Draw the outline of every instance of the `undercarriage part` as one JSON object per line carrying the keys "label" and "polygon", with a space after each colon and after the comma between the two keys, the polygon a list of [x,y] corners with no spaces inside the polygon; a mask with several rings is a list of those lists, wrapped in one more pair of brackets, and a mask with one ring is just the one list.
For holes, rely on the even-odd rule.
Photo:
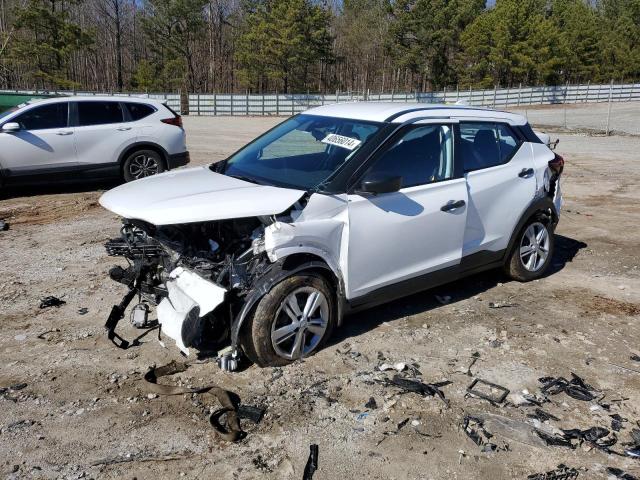
{"label": "undercarriage part", "polygon": [[150,306],[146,303],[142,302],[134,306],[130,314],[130,321],[132,325],[136,328],[142,329],[151,327],[156,325],[150,323],[148,318],[150,311]]}
{"label": "undercarriage part", "polygon": [[232,372],[237,370],[239,365],[240,356],[239,351],[231,347],[227,347],[227,348],[219,352],[218,353],[217,363],[221,370],[226,371]]}
{"label": "undercarriage part", "polygon": [[[210,385],[201,387],[189,388],[158,384],[158,379],[163,377],[186,371],[188,365],[184,363],[180,363],[173,361],[166,365],[151,369],[144,375],[144,379],[147,383],[147,388],[150,392],[160,395],[205,394],[213,395],[218,401],[222,407],[211,414],[209,421],[216,433],[221,439],[232,442],[238,441],[246,435],[241,429],[238,414],[238,407],[239,403],[237,395],[221,388],[215,385]],[[225,418],[224,425],[221,419]]]}

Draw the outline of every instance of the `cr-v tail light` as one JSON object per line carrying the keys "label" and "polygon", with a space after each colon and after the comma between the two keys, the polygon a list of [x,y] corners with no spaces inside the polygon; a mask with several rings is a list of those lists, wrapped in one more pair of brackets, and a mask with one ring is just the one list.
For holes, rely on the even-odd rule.
{"label": "cr-v tail light", "polygon": [[548,162],[549,167],[555,174],[559,175],[562,173],[564,166],[564,158],[558,154],[556,152],[554,159]]}
{"label": "cr-v tail light", "polygon": [[173,118],[161,119],[161,123],[162,122],[166,124],[173,125],[181,128],[183,127],[182,118],[180,115],[176,114]]}

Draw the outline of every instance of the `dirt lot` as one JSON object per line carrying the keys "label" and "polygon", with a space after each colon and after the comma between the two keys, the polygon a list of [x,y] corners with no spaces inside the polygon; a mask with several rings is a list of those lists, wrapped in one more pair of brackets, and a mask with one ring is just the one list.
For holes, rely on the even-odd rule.
{"label": "dirt lot", "polygon": [[[491,441],[509,449],[485,454],[458,427],[466,413],[493,413],[524,422],[536,407],[516,406],[523,390],[539,392],[538,377],[578,375],[600,392],[609,412],[593,401],[580,401],[560,392],[542,407],[557,418],[542,428],[610,427],[612,413],[627,418],[612,450],[620,452],[640,417],[640,363],[629,358],[640,353],[640,255],[640,191],[639,136],[603,137],[561,134],[559,150],[567,162],[564,183],[566,205],[557,233],[552,272],[542,280],[526,284],[506,281],[497,273],[483,274],[350,317],[325,351],[282,370],[250,368],[240,373],[223,373],[213,362],[197,362],[170,381],[187,385],[220,384],[236,392],[244,403],[265,406],[268,412],[260,425],[245,424],[248,437],[234,445],[217,439],[207,421],[209,409],[219,406],[208,396],[149,396],[141,377],[150,365],[181,359],[176,348],[164,349],[153,337],[126,352],[116,349],[102,334],[105,316],[124,291],[105,276],[113,261],[104,254],[103,242],[118,233],[119,219],[98,207],[96,189],[16,190],[0,202],[0,216],[11,222],[11,230],[1,233],[0,324],[0,387],[15,387],[0,392],[0,471],[5,478],[165,478],[278,479],[301,478],[311,443],[319,444],[319,468],[314,479],[521,479],[563,463],[579,469],[579,479],[607,478],[606,467],[612,465],[640,477],[640,461],[590,448],[540,447],[496,434]],[[259,132],[276,123],[277,119],[185,118],[194,164],[221,159]],[[393,375],[376,369],[382,361],[414,363],[424,382],[451,381],[441,388],[451,405],[377,382]],[[504,406],[494,406],[484,400],[464,397],[472,378],[465,373],[475,351],[480,354],[471,375],[506,386],[513,392]],[[59,308],[38,309],[41,296],[61,296],[67,303]],[[137,332],[123,322],[123,333],[130,338]],[[378,408],[364,407],[372,396]],[[451,296],[445,305],[435,297]],[[491,302],[511,305],[492,309]]]}

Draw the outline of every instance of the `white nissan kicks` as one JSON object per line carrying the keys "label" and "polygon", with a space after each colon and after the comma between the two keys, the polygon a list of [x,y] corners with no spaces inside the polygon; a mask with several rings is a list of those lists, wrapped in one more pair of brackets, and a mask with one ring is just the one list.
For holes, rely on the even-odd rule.
{"label": "white nissan kicks", "polygon": [[120,177],[127,181],[138,179],[187,164],[189,159],[181,117],[159,101],[143,98],[90,96],[92,97],[65,97],[32,101],[0,114],[0,184],[49,183],[56,180],[79,181],[90,178]]}
{"label": "white nissan kicks", "polygon": [[106,243],[108,254],[129,259],[129,268],[113,267],[109,276],[129,287],[127,295],[112,311],[106,325],[110,339],[124,349],[131,345],[114,331],[133,297],[141,298],[130,317],[138,328],[155,325],[147,316],[155,305],[161,334],[172,338],[185,354],[190,348],[219,353],[220,365],[233,370],[241,353],[260,366],[284,365],[318,350],[348,312],[370,307],[484,270],[502,267],[514,280],[527,281],[543,276],[551,260],[561,202],[560,179],[564,161],[539,140],[523,116],[490,110],[453,106],[358,103],[318,107],[286,120],[222,162],[210,166],[170,172],[113,189],[102,196],[100,204],[123,217],[122,237]]}

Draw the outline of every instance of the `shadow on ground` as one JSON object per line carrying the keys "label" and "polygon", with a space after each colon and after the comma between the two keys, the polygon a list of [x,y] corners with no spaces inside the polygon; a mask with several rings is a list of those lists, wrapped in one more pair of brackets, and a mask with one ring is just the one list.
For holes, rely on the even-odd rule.
{"label": "shadow on ground", "polygon": [[[481,294],[494,287],[499,283],[509,281],[500,270],[493,270],[474,275],[451,283],[396,300],[392,302],[351,315],[345,318],[343,327],[337,329],[328,343],[328,347],[337,344],[349,338],[359,336],[375,328],[385,322],[392,322],[410,316],[427,312],[442,305],[435,296],[450,296],[452,304]],[[566,264],[572,262],[579,251],[588,246],[584,242],[561,235],[555,234],[555,250],[550,267],[544,277],[555,274],[564,268]]]}

